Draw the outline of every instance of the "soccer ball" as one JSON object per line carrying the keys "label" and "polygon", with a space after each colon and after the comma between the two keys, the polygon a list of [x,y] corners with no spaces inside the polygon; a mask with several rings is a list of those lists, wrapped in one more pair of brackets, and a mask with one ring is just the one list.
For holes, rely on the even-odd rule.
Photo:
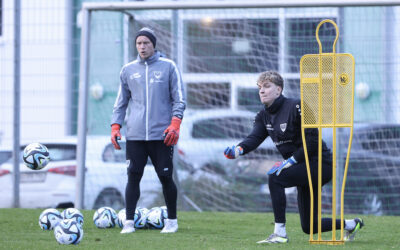
{"label": "soccer ball", "polygon": [[57,210],[53,208],[50,208],[45,210],[40,214],[39,219],[39,226],[40,226],[42,230],[52,230],[62,219],[61,213]]}
{"label": "soccer ball", "polygon": [[162,206],[160,207],[163,211],[165,219],[166,218],[168,218],[168,211],[166,206]]}
{"label": "soccer ball", "polygon": [[118,224],[120,228],[123,228],[124,225],[126,220],[126,209],[124,208],[125,209],[121,209],[118,213],[117,215],[118,219]]}
{"label": "soccer ball", "polygon": [[150,210],[144,207],[139,209],[141,210],[141,211],[143,215],[147,216],[147,215],[149,211]]}
{"label": "soccer ball", "polygon": [[50,155],[48,150],[47,147],[39,143],[32,143],[28,145],[24,148],[23,155],[23,160],[26,166],[31,169],[34,170],[39,170],[43,168],[49,163],[50,159]]}
{"label": "soccer ball", "polygon": [[56,239],[59,244],[66,244],[64,245],[73,244],[79,244],[83,237],[83,229],[81,225],[74,220],[70,219],[65,219],[60,221],[54,229],[54,234]]}
{"label": "soccer ball", "polygon": [[150,210],[144,207],[138,207],[135,211],[135,215],[134,219],[135,223],[135,228],[140,229],[146,228],[148,227],[147,222],[147,215],[149,211]]}
{"label": "soccer ball", "polygon": [[[135,228],[139,228],[137,229],[144,228],[146,225],[146,214],[148,210],[149,209],[145,208],[138,207],[135,209],[134,220],[134,224]],[[120,210],[118,214],[118,224],[122,229],[124,225],[126,220],[126,210],[125,208],[121,210]]]}
{"label": "soccer ball", "polygon": [[84,220],[84,218],[82,214],[78,209],[74,208],[67,208],[61,214],[63,219],[71,219],[77,222],[82,226],[83,226]]}
{"label": "soccer ball", "polygon": [[164,227],[164,221],[167,217],[165,216],[165,212],[159,207],[153,207],[147,214],[146,218],[147,217],[146,221],[150,228],[156,229],[160,229]]}
{"label": "soccer ball", "polygon": [[110,207],[100,207],[102,208],[97,209],[95,213],[94,212],[93,220],[96,227],[101,228],[111,228],[115,227],[116,224],[118,224],[118,216],[114,209],[113,209]]}
{"label": "soccer ball", "polygon": [[149,211],[147,208],[143,208],[139,207],[135,209],[134,222],[135,228],[140,229],[145,228],[147,224],[147,212]]}

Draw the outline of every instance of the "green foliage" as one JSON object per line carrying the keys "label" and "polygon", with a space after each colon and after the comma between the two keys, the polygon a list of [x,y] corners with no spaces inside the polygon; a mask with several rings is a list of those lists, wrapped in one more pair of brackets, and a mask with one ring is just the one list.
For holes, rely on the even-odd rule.
{"label": "green foliage", "polygon": [[[106,229],[97,229],[92,222],[94,211],[90,210],[82,210],[85,219],[84,228],[84,236],[80,244],[72,247],[76,249],[195,249],[265,249],[266,246],[257,245],[256,242],[268,236],[273,230],[273,215],[269,213],[239,213],[207,212],[200,213],[194,212],[178,212],[179,222],[179,233],[166,235],[160,234],[160,230],[137,230],[134,234],[120,235],[120,228]],[[69,247],[57,244],[52,231],[42,231],[38,224],[38,217],[43,209],[0,209],[0,249],[65,249]],[[400,240],[397,233],[400,222],[400,217],[381,216],[383,217],[363,216],[366,225],[359,233],[354,242],[347,243],[343,246],[335,246],[336,248],[357,249],[397,249],[400,244]],[[324,249],[332,249],[334,246],[311,246],[308,242],[309,236],[303,233],[300,226],[298,214],[293,213],[287,215],[287,229],[290,240],[289,244],[268,246],[268,248],[278,249],[309,249],[313,248]],[[328,238],[332,234],[324,232],[323,237]]]}

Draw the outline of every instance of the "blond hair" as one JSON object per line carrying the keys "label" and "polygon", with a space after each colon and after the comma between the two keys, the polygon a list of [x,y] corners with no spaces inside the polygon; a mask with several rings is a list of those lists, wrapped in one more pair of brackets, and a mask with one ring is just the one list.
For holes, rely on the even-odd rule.
{"label": "blond hair", "polygon": [[257,85],[260,86],[265,82],[267,81],[272,83],[278,86],[283,90],[284,84],[283,78],[282,77],[278,72],[274,71],[265,71],[260,74],[257,81]]}

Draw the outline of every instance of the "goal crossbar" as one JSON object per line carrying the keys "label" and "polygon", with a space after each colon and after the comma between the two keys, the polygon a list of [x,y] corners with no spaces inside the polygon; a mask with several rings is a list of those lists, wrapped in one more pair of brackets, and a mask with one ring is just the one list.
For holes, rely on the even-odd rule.
{"label": "goal crossbar", "polygon": [[112,10],[117,11],[121,10],[166,9],[201,9],[232,8],[274,8],[307,7],[330,7],[337,6],[335,7],[364,6],[389,6],[400,5],[400,0],[284,0],[282,1],[268,0],[262,1],[244,1],[246,2],[230,1],[206,2],[202,1],[180,2],[104,2],[99,3],[93,2],[84,2],[81,9],[92,10]]}

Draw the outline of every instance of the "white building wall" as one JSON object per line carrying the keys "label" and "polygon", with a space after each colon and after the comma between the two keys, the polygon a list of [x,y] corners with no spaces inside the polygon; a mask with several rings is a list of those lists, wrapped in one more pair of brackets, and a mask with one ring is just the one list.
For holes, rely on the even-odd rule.
{"label": "white building wall", "polygon": [[[66,5],[69,0],[21,0],[21,142],[39,141],[43,138],[51,138],[63,136],[66,130],[67,97],[66,68],[67,63],[65,30],[66,26]],[[13,1],[3,1],[3,35],[0,40],[0,147],[12,147],[13,121],[13,58],[14,30]]]}
{"label": "white building wall", "polygon": [[393,78],[393,82],[392,82],[394,97],[391,104],[393,108],[394,112],[394,116],[393,123],[400,123],[400,111],[399,107],[400,95],[400,43],[400,33],[395,31],[400,31],[400,8],[398,5],[392,9],[394,9],[393,18],[395,19],[393,23],[395,24],[394,27],[389,28],[394,32],[391,32],[393,39],[393,51],[392,55],[391,62],[393,62],[393,73],[392,71]]}

